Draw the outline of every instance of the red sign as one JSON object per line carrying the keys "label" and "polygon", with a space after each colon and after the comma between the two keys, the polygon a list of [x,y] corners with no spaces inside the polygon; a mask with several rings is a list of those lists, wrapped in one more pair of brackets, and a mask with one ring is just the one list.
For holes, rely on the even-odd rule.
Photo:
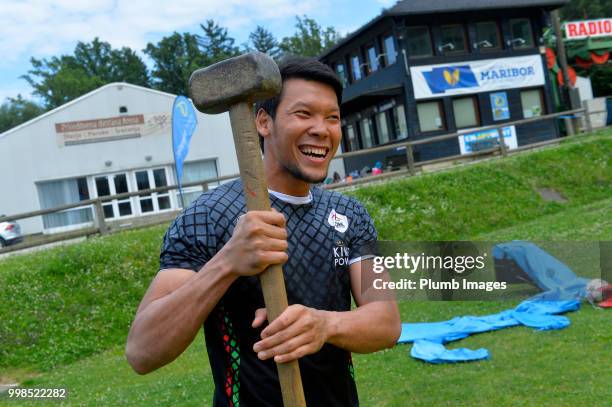
{"label": "red sign", "polygon": [[571,22],[565,23],[565,34],[567,39],[583,39],[589,37],[595,37],[612,36],[612,18],[607,18],[605,19],[591,20]]}

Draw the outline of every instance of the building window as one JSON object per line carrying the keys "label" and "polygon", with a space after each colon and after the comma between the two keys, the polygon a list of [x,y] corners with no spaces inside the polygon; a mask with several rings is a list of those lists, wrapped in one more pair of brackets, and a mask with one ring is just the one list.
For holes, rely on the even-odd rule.
{"label": "building window", "polygon": [[[90,199],[86,178],[71,179],[52,181],[47,181],[36,184],[38,192],[41,209],[49,209]],[[42,215],[44,229],[62,229],[66,230],[74,227],[74,225],[82,225],[93,221],[93,214],[90,206],[81,208],[74,208],[63,211]]]}
{"label": "building window", "polygon": [[362,144],[363,148],[367,148],[371,147],[375,144],[374,142],[373,125],[371,117],[365,117],[360,122],[360,127]]}
{"label": "building window", "polygon": [[378,70],[379,66],[378,61],[378,59],[375,46],[372,44],[368,46],[367,45],[366,50],[368,69],[369,73],[372,73]]}
{"label": "building window", "polygon": [[390,141],[390,128],[388,118],[388,111],[384,111],[378,113],[375,118],[376,122],[376,126],[379,144],[384,144]]}
{"label": "building window", "polygon": [[355,127],[351,124],[346,126],[346,133],[348,141],[347,146],[347,150],[350,151],[355,151],[359,150],[358,140],[357,139],[355,131]]}
{"label": "building window", "polygon": [[429,102],[425,102],[417,103],[417,110],[420,129],[421,132],[428,132],[441,130],[445,129],[443,109],[441,101],[431,101]]}
{"label": "building window", "polygon": [[523,112],[523,117],[526,118],[537,117],[545,114],[545,110],[544,103],[543,94],[541,89],[532,89],[521,91],[521,104]]}
{"label": "building window", "polygon": [[534,47],[533,33],[531,27],[530,20],[526,18],[519,19],[511,19],[510,23],[512,38],[512,47],[515,49],[530,48]]}
{"label": "building window", "polygon": [[385,62],[386,67],[395,63],[397,59],[396,50],[394,41],[394,37],[391,35],[387,35],[389,36],[385,36],[383,42],[384,46]]}
{"label": "building window", "polygon": [[480,126],[480,118],[477,98],[473,96],[472,97],[468,97],[453,99],[452,104],[456,127],[457,129]]}
{"label": "building window", "polygon": [[458,53],[467,52],[466,39],[464,26],[461,24],[455,24],[451,25],[441,26],[442,39],[442,43],[439,48],[441,52],[446,53]]}
{"label": "building window", "polygon": [[430,31],[428,26],[420,26],[416,27],[409,27],[406,29],[407,35],[408,55],[412,58],[432,56],[433,54]]}
{"label": "building window", "polygon": [[350,57],[352,77],[353,81],[357,81],[361,79],[362,78],[361,63],[360,59],[358,55],[354,55]]}
{"label": "building window", "polygon": [[408,135],[407,126],[404,107],[403,105],[398,105],[393,108],[394,117],[395,133],[395,137],[398,139],[406,138]]}
{"label": "building window", "polygon": [[[204,181],[217,178],[218,174],[216,160],[209,160],[190,162],[186,162],[183,169],[182,178],[182,183],[185,184]],[[202,194],[202,186],[191,186],[183,189],[183,196],[185,205],[188,205],[196,199]],[[220,185],[218,182],[212,182],[207,184],[208,187]],[[178,191],[176,191],[177,200],[180,204],[180,195]]]}
{"label": "building window", "polygon": [[341,80],[343,88],[344,87],[346,87],[348,83],[348,80],[346,72],[345,65],[341,63],[339,63],[335,65],[335,70],[337,74]]}
{"label": "building window", "polygon": [[476,22],[476,47],[482,51],[496,50],[501,48],[500,33],[499,28],[497,22],[493,21],[487,21],[483,22]]}

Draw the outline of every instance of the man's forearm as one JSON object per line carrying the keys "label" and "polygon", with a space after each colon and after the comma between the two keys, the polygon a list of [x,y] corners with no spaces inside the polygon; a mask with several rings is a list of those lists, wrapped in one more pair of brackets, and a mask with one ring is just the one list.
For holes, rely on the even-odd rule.
{"label": "man's forearm", "polygon": [[394,301],[376,301],[361,306],[353,310],[344,312],[334,312],[324,311],[328,320],[328,337],[327,342],[352,352],[363,353],[374,352],[386,348],[393,347],[399,337],[401,329],[401,323],[397,305]]}
{"label": "man's forearm", "polygon": [[129,362],[138,373],[143,374],[150,372],[172,361],[182,353],[189,345],[216,304],[236,278],[223,261],[214,258],[197,273],[190,278],[181,286],[167,295],[153,301],[137,314],[129,333],[126,350],[126,354]]}

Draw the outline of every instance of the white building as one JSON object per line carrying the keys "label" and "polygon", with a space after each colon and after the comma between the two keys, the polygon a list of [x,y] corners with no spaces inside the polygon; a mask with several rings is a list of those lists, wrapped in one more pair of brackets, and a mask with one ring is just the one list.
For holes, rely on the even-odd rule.
{"label": "white building", "polygon": [[[171,113],[175,95],[124,83],[114,83],[102,87],[6,132],[0,135],[0,214],[11,215],[70,204],[97,197],[176,184],[171,133]],[[183,183],[239,173],[228,114],[208,115],[197,112],[198,125],[193,135],[184,168]],[[104,203],[103,209],[107,220],[121,220],[138,216],[172,211],[180,208],[177,190],[169,193],[149,194],[128,199]],[[92,207],[86,206],[48,215],[19,220],[24,234],[61,232],[93,224],[95,215]],[[199,195],[201,188],[192,189],[186,191],[185,198],[190,200]]]}
{"label": "white building", "polygon": [[[12,215],[57,207],[99,197],[177,184],[173,157],[171,115],[175,95],[125,83],[113,83],[102,87],[12,129],[0,134],[0,215]],[[239,173],[228,113],[208,115],[196,111],[198,124],[191,140],[189,153],[185,161],[182,180],[184,184]],[[106,221],[124,221],[128,224],[130,218],[169,212],[181,209],[177,190],[171,192],[147,194],[102,204]],[[18,220],[24,234],[45,233],[57,233],[94,225],[96,216],[91,205],[46,215]],[[186,204],[197,197],[202,191],[201,186],[183,189]],[[330,176],[336,171],[344,177],[344,165],[341,159],[332,160],[329,172]]]}

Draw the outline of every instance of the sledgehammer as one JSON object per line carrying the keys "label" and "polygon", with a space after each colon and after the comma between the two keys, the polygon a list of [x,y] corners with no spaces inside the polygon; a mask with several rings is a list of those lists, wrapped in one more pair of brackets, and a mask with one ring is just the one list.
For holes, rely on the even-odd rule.
{"label": "sledgehammer", "polygon": [[[248,210],[271,210],[259,142],[259,137],[256,131],[252,109],[253,102],[270,98],[280,93],[282,82],[279,70],[275,62],[266,54],[253,52],[225,60],[196,71],[191,75],[189,83],[190,96],[199,111],[209,114],[218,114],[229,110],[231,124],[242,182]],[[288,306],[282,268],[280,265],[273,265],[263,272],[260,277],[268,318],[270,322],[277,318]],[[298,362],[294,361],[287,363],[277,363],[284,407],[306,407]]]}

